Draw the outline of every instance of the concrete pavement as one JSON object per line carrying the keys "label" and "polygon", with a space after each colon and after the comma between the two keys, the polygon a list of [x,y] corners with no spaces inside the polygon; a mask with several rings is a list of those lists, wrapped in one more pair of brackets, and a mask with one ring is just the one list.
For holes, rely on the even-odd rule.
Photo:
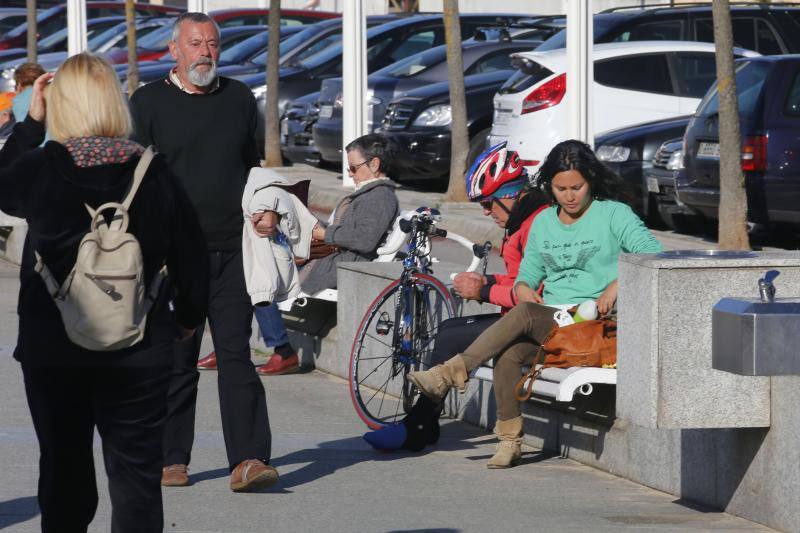
{"label": "concrete pavement", "polygon": [[[164,489],[165,532],[376,532],[595,531],[643,530],[660,531],[767,531],[764,527],[726,514],[693,507],[667,495],[565,459],[545,455],[526,447],[522,466],[506,471],[488,470],[484,465],[494,448],[491,435],[461,422],[445,420],[440,445],[420,454],[375,452],[359,438],[365,429],[351,407],[345,381],[319,372],[263,379],[268,398],[273,436],[273,464],[281,471],[279,485],[260,494],[233,494],[229,490],[214,371],[201,376],[191,487]],[[3,476],[0,486],[0,529],[15,532],[39,531],[39,517],[36,496],[38,448],[26,404],[19,366],[11,357],[16,338],[17,268],[0,260],[0,410],[0,446]],[[108,532],[110,508],[98,441],[95,445],[101,502],[91,532]]]}

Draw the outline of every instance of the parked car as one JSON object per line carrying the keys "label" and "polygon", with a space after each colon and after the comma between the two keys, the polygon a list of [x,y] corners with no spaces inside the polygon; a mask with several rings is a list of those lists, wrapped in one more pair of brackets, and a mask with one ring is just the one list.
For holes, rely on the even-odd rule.
{"label": "parked car", "polygon": [[[441,82],[414,90],[396,98],[389,103],[385,116],[378,131],[392,140],[398,150],[391,176],[401,180],[416,181],[424,180],[446,186],[450,167],[451,145],[451,126],[449,82]],[[493,110],[491,97],[514,71],[507,70],[466,76],[464,80],[467,109],[467,122],[470,140],[470,146],[467,158],[468,166],[486,147],[486,141],[490,130]]]}
{"label": "parked car", "polygon": [[[94,53],[103,54],[107,52],[113,47],[126,39],[127,23],[123,21],[96,34],[87,40],[87,50]],[[138,39],[163,26],[172,24],[172,19],[163,18],[137,19],[136,26],[136,33]],[[43,67],[47,70],[54,70],[67,59],[67,51],[59,51],[39,55],[37,61]],[[22,57],[0,64],[0,79],[5,80],[13,80],[14,72],[19,65],[27,61],[27,57]]]}
{"label": "parked car", "polygon": [[[748,203],[748,219],[755,223],[786,223],[797,225],[800,221],[800,159],[798,155],[800,135],[800,55],[772,56],[740,60],[736,63],[736,79],[742,140],[741,165],[744,172]],[[708,93],[687,127],[684,143],[687,182],[677,184],[677,195],[679,200],[709,219],[717,219],[719,200],[719,133],[718,97],[715,85]]]}
{"label": "parked car", "polygon": [[677,138],[680,142],[689,120],[689,115],[675,118],[649,122],[611,131],[595,138],[595,152],[599,160],[604,162],[608,167],[621,177],[627,187],[624,200],[642,217],[653,223],[660,223],[656,194],[660,194],[661,171],[668,172],[663,179],[668,179],[670,188],[673,186],[672,170],[666,171],[671,151],[667,152],[665,146],[673,139]]}
{"label": "parked car", "polygon": [[0,36],[2,36],[9,31],[26,22],[27,18],[27,9],[24,7],[2,7],[0,10]]}
{"label": "parked car", "polygon": [[[594,72],[593,95],[594,103],[593,128],[595,136],[611,130],[659,119],[664,119],[693,113],[716,75],[714,44],[673,41],[644,41],[600,44],[594,46]],[[518,151],[526,166],[535,170],[553,146],[567,137],[569,95],[566,91],[567,54],[565,48],[543,52],[537,51],[517,54],[520,69],[498,92],[494,99],[495,111],[490,142],[494,144],[507,140],[509,148]],[[758,56],[755,52],[735,48],[734,53],[740,57]]]}
{"label": "parked car", "polygon": [[[37,35],[39,39],[46,37],[67,26],[67,3],[63,2],[37,14]],[[125,3],[118,1],[88,1],[86,5],[86,20],[103,17],[114,16],[124,16]],[[0,50],[17,47],[26,48],[27,38],[27,21],[0,37]],[[179,14],[185,10],[171,6],[137,3],[133,5],[138,17],[150,17],[174,15]]]}
{"label": "parked car", "polygon": [[490,26],[478,28],[469,40],[483,41],[488,40],[500,40],[507,39],[545,41],[566,27],[566,18],[563,16],[542,16],[519,20],[505,26]]}
{"label": "parked car", "polygon": [[[43,54],[67,50],[67,28],[64,28],[37,42],[37,49],[38,54]],[[87,40],[90,39],[109,28],[125,21],[125,16],[116,16],[112,17],[104,17],[88,20],[86,24],[87,28]],[[10,49],[0,50],[0,64],[19,58],[27,56],[27,48],[8,48]]]}
{"label": "parked car", "polygon": [[281,150],[284,157],[294,163],[302,163],[316,166],[325,162],[315,144],[312,132],[312,128],[318,118],[319,108],[317,101],[319,97],[319,92],[315,92],[293,100],[281,120],[280,132]]}
{"label": "parked car", "polygon": [[[220,28],[248,25],[268,25],[269,9],[257,8],[233,8],[231,9],[222,9],[210,11],[208,14],[216,21]],[[315,23],[327,19],[341,17],[340,13],[326,11],[293,9],[281,9],[280,22],[282,26],[295,26]]]}
{"label": "parked car", "polygon": [[[446,45],[442,45],[411,56],[369,75],[367,82],[368,99],[367,126],[370,131],[380,126],[388,104],[393,98],[420,87],[448,80]],[[342,161],[342,78],[331,78],[322,82],[319,99],[319,117],[313,128],[314,141],[323,158],[328,161]],[[534,49],[540,41],[502,39],[498,41],[466,41],[462,43],[462,57],[464,76],[511,69],[510,54]]]}
{"label": "parked car", "polygon": [[[137,41],[137,55],[140,63],[158,60],[168,55],[168,44],[172,37],[173,27],[170,25],[154,31]],[[256,34],[266,30],[266,26],[237,26],[220,29],[220,45],[223,51]],[[113,64],[127,63],[128,49],[124,47],[110,52],[106,55]]]}
{"label": "parked car", "polygon": [[[280,55],[280,65],[288,67],[293,67],[300,62],[321,52],[329,47],[341,43],[342,19],[330,19],[321,22],[304,26],[300,32],[292,36],[282,48]],[[249,57],[247,61],[242,61],[235,64],[231,64],[221,69],[219,74],[231,77],[241,77],[249,74],[265,72],[267,51],[266,43],[264,43],[260,50]],[[394,15],[367,16],[366,23],[368,28],[380,25],[398,18]]]}
{"label": "parked car", "polygon": [[[268,38],[268,32],[264,26],[220,28],[220,37],[222,45],[220,56],[218,60],[218,74],[224,75],[225,66],[234,65],[248,61],[252,56],[265,48]],[[174,65],[174,60],[171,55],[165,54],[160,60],[139,65],[139,86],[164,78]],[[302,26],[282,26],[280,30],[281,43],[292,35],[302,31]],[[256,28],[255,31],[248,30],[249,37],[239,40],[241,28]],[[121,80],[126,83],[127,69],[118,69],[117,72]],[[230,41],[235,39],[239,41],[231,44]]]}
{"label": "parked car", "polygon": [[709,225],[704,222],[697,212],[678,199],[676,193],[676,183],[686,183],[686,173],[684,165],[683,136],[664,142],[655,153],[651,167],[645,177],[650,197],[654,199],[658,218],[666,227],[679,232],[687,233],[704,232],[709,229]]}
{"label": "parked car", "polygon": [[[444,44],[444,25],[442,15],[419,15],[399,19],[368,29],[366,37],[367,45],[367,72],[375,71],[421,51]],[[282,65],[280,76],[279,107],[281,116],[287,110],[291,101],[301,96],[320,90],[322,80],[342,76],[342,43],[331,46],[309,57]],[[473,34],[476,28],[492,24],[505,25],[524,16],[518,15],[488,14],[465,14],[460,17],[462,36],[466,37]],[[263,113],[266,90],[265,78],[263,73],[240,76],[239,79],[251,87],[256,98],[261,117]],[[263,125],[260,123],[258,132],[264,132]]]}
{"label": "parked car", "polygon": [[[637,6],[610,9],[594,16],[594,42],[599,43],[659,40],[713,42],[713,23],[711,7],[708,3],[704,5],[696,5],[644,8]],[[800,7],[788,7],[784,4],[768,5],[762,2],[737,2],[730,8],[735,46],[758,52],[763,55],[794,53],[800,52]],[[540,46],[539,51],[546,51],[566,47],[566,30],[556,34]]]}

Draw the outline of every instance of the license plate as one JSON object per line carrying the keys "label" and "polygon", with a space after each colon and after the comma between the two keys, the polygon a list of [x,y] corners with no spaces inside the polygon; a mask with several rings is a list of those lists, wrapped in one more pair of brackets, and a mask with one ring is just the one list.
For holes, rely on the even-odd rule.
{"label": "license plate", "polygon": [[719,158],[720,154],[719,143],[714,143],[700,142],[698,148],[697,156],[700,157],[715,158]]}
{"label": "license plate", "polygon": [[653,177],[647,177],[647,188],[648,192],[657,193],[661,192],[660,191],[658,180],[657,178]]}
{"label": "license plate", "polygon": [[319,113],[319,117],[324,119],[331,118],[333,113],[333,106],[329,105],[321,105],[320,108]]}
{"label": "license plate", "polygon": [[509,117],[511,113],[510,110],[496,109],[494,115],[493,121],[495,125],[504,125],[508,123]]}
{"label": "license plate", "polygon": [[285,119],[281,121],[280,132],[281,130],[281,135],[286,136],[288,135],[289,131],[289,127],[288,120]]}

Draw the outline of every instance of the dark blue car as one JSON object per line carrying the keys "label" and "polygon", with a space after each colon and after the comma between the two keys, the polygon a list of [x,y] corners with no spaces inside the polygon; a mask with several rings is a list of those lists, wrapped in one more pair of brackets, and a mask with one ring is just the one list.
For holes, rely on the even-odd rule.
{"label": "dark blue car", "polygon": [[[755,223],[786,223],[795,225],[800,223],[800,55],[762,57],[736,61],[736,77],[742,140],[741,166],[744,171],[748,203],[748,219]],[[676,181],[678,199],[708,219],[718,218],[719,194],[719,122],[717,90],[715,85],[705,97],[688,125],[684,139],[685,155],[685,177]]]}

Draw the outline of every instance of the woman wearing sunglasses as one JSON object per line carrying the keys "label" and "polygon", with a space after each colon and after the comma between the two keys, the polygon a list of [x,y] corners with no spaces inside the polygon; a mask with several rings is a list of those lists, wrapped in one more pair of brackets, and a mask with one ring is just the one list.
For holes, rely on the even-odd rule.
{"label": "woman wearing sunglasses", "polygon": [[314,228],[312,234],[313,239],[335,247],[332,254],[311,261],[305,265],[300,274],[303,292],[312,295],[322,290],[337,287],[336,263],[346,261],[371,261],[377,257],[376,251],[390,229],[399,211],[399,203],[395,191],[397,184],[386,175],[386,171],[390,150],[387,139],[377,134],[367,134],[353,141],[345,147],[349,173],[355,183],[355,191],[341,200],[333,212],[329,224],[318,223]]}
{"label": "woman wearing sunglasses", "polygon": [[[462,272],[454,279],[454,288],[458,295],[465,299],[491,303],[501,307],[502,313],[487,314],[449,319],[441,324],[435,339],[431,364],[439,364],[462,352],[485,330],[517,303],[513,288],[534,218],[550,204],[541,190],[526,188],[527,175],[516,152],[506,150],[506,143],[500,143],[479,156],[466,175],[466,187],[470,200],[481,204],[484,216],[490,216],[505,233],[500,253],[505,263],[506,273],[486,276],[473,272]],[[421,451],[426,445],[436,443],[439,436],[439,420],[443,407],[443,398],[434,400],[422,395],[401,423],[366,433],[363,438],[377,449]]]}

